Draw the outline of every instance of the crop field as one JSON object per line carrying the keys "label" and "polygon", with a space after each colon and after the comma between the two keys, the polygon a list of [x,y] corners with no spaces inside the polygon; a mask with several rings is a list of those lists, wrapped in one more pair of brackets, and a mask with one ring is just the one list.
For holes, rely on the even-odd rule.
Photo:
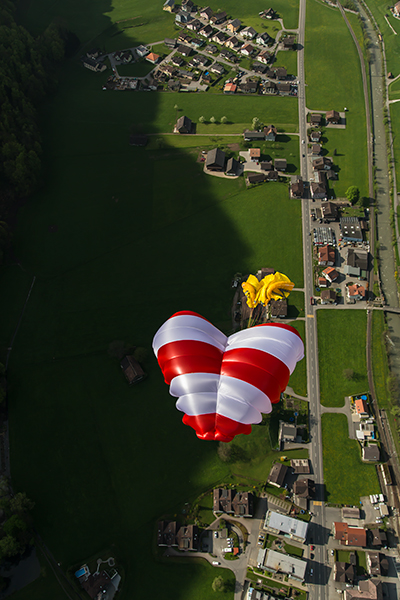
{"label": "crop field", "polygon": [[[363,463],[361,459],[361,452],[359,442],[348,439],[348,421],[346,415],[340,414],[322,414],[322,427],[323,459],[324,469],[324,477],[326,492],[325,500],[333,504],[358,505],[360,496],[379,493],[380,489],[375,465]],[[343,465],[346,465],[346,477],[343,477]]]}
{"label": "crop field", "polygon": [[[344,397],[350,395],[357,394],[368,390],[365,347],[366,341],[366,317],[365,310],[349,310],[336,311],[317,310],[318,334],[318,346],[320,385],[321,402],[324,406],[335,407],[344,406]],[[354,372],[349,380],[345,377],[344,369],[350,369]]]}
{"label": "crop field", "polygon": [[[350,34],[338,10],[313,1],[307,3],[305,55],[307,106],[310,110],[333,110],[342,111],[347,108],[345,130],[327,130],[327,137],[330,138],[328,150],[336,149],[339,157],[333,157],[334,163],[340,166],[339,178],[334,187],[336,196],[342,196],[350,184],[359,187],[362,195],[367,195],[367,161],[365,123],[365,109],[359,60],[357,52]],[[352,77],[343,77],[336,64],[346,64],[346,70],[352,73]],[[358,23],[352,19],[352,26],[356,28]]]}

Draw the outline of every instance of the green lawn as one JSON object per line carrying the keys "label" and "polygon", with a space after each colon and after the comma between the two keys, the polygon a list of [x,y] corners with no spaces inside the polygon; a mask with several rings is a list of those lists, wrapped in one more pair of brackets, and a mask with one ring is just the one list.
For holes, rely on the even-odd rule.
{"label": "green lawn", "polygon": [[295,370],[292,374],[289,380],[289,386],[293,388],[294,392],[302,396],[307,397],[307,374],[306,353],[305,340],[306,342],[305,333],[305,321],[298,321],[290,323],[300,334],[304,343],[304,351],[305,355],[303,360],[298,363]]}
{"label": "green lawn", "polygon": [[[325,500],[334,504],[359,505],[360,496],[379,493],[380,489],[375,465],[369,465],[362,462],[359,442],[348,439],[348,420],[345,414],[323,414],[321,419],[322,427],[323,463],[325,487],[326,493]],[[344,477],[344,468],[346,476]]]}
{"label": "green lawn", "polygon": [[285,67],[287,70],[287,74],[297,76],[297,51],[279,51],[276,55],[276,60],[273,66],[276,67]]}
{"label": "green lawn", "polygon": [[[365,108],[359,57],[349,31],[338,10],[313,0],[307,3],[306,26],[305,57],[307,106],[310,110],[342,110],[347,107],[345,130],[328,129],[326,133],[328,156],[332,156],[335,165],[339,167],[339,180],[332,186],[336,197],[343,197],[346,190],[350,185],[356,185],[361,191],[361,195],[367,195],[367,143],[365,131]],[[351,73],[351,77],[345,77],[336,64],[346,64],[346,72]],[[357,33],[358,22],[352,19],[352,25]],[[333,149],[337,149],[337,156],[333,156]]]}
{"label": "green lawn", "polygon": [[[366,365],[366,312],[362,310],[321,310],[317,310],[318,336],[318,346],[320,385],[321,403],[326,406],[339,407],[344,405],[344,396],[368,391],[368,383]],[[348,368],[354,371],[353,379],[349,381],[344,376],[344,370]]]}
{"label": "green lawn", "polygon": [[[372,12],[377,22],[383,36],[387,61],[387,70],[392,72],[395,77],[400,73],[399,65],[400,55],[400,43],[399,39],[400,31],[400,21],[392,16],[391,11],[387,8],[394,5],[382,0],[366,0],[366,3]],[[394,34],[387,22],[387,20],[396,32],[398,33]],[[386,14],[387,19],[384,19]]]}
{"label": "green lawn", "polygon": [[137,63],[117,65],[118,74],[122,77],[145,77],[149,72],[153,70],[154,65],[147,61],[142,61]]}
{"label": "green lawn", "polygon": [[396,103],[390,104],[390,112],[392,124],[393,132],[394,132],[393,139],[394,151],[395,155],[396,173],[396,178],[400,176],[400,171],[399,167],[400,161],[400,136],[396,133],[400,131],[400,102]]}

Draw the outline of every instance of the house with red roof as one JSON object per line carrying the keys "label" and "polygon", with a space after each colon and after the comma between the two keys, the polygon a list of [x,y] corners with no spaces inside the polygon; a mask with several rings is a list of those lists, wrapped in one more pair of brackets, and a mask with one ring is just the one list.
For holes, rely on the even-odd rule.
{"label": "house with red roof", "polygon": [[330,266],[328,267],[322,271],[322,275],[331,283],[337,279],[339,275],[339,273],[332,267]]}

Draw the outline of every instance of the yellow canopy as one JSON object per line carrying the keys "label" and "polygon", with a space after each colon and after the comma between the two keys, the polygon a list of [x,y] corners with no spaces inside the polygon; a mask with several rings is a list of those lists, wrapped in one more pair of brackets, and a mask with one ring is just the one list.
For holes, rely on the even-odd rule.
{"label": "yellow canopy", "polygon": [[253,275],[250,274],[246,282],[242,283],[242,287],[247,299],[247,304],[250,308],[254,308],[260,303],[265,306],[272,299],[276,300],[288,297],[294,286],[294,283],[290,281],[288,277],[281,273],[277,272],[267,276],[260,281]]}

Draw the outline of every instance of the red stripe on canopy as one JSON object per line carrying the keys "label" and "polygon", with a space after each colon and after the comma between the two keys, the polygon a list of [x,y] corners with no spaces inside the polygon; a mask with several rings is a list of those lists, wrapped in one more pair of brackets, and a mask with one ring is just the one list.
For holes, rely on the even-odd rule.
{"label": "red stripe on canopy", "polygon": [[173,342],[163,345],[158,352],[158,361],[165,378],[165,382],[169,385],[172,380],[176,376],[188,373],[220,373],[223,352],[211,344],[199,341],[191,340],[184,340]]}
{"label": "red stripe on canopy", "polygon": [[194,429],[198,438],[204,440],[214,440],[226,442],[230,442],[237,434],[251,434],[251,425],[245,425],[216,413],[191,416],[185,414],[182,420],[184,424],[188,425]]}

